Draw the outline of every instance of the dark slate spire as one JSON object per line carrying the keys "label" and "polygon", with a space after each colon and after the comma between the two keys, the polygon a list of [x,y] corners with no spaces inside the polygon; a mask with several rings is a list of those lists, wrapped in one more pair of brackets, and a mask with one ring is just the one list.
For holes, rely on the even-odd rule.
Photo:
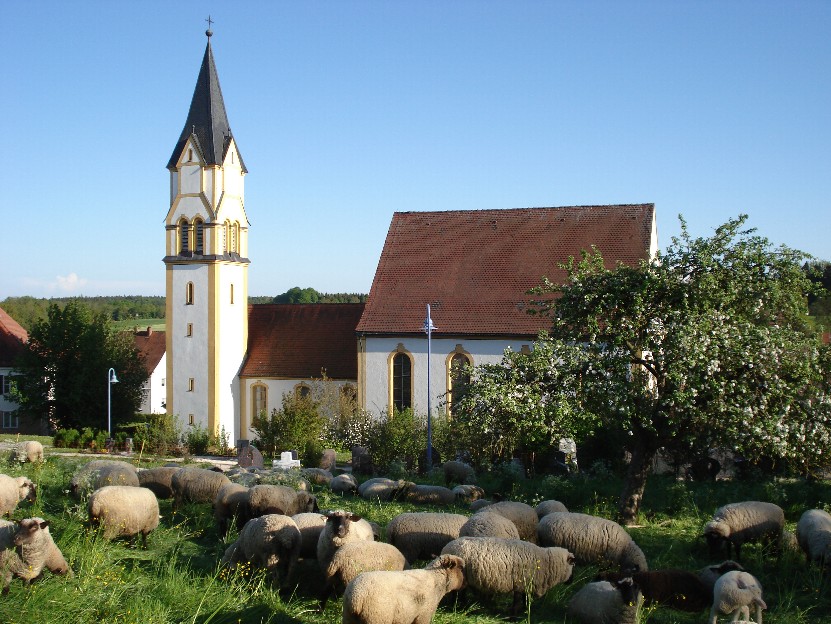
{"label": "dark slate spire", "polygon": [[[189,137],[195,135],[197,144],[202,156],[208,164],[221,165],[225,156],[232,134],[227,116],[210,43],[212,32],[207,30],[208,41],[185,125],[166,168],[174,170]],[[242,170],[248,173],[240,153],[239,157]]]}

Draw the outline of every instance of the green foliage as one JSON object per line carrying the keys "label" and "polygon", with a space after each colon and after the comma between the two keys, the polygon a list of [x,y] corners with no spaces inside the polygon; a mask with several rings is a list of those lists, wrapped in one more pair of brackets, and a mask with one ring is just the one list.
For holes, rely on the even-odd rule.
{"label": "green foliage", "polygon": [[135,451],[144,453],[164,455],[181,454],[180,442],[183,436],[177,420],[173,415],[161,414],[137,414],[134,421],[123,425],[124,431],[132,437]]}
{"label": "green foliage", "polygon": [[123,321],[145,319],[163,319],[165,315],[165,298],[161,296],[114,296],[55,298],[50,299],[25,297],[7,297],[0,306],[29,332],[38,321],[46,320],[50,305],[62,307],[70,303],[86,307],[96,314],[102,314],[114,321]]}
{"label": "green foliage", "polygon": [[[35,322],[29,334],[29,339],[15,366],[20,375],[16,377],[16,398],[22,414],[36,419],[48,418],[51,427],[106,427],[108,407],[111,407],[113,425],[132,419],[141,400],[141,388],[148,376],[140,354],[135,347],[131,336],[114,331],[105,315],[95,313],[73,300],[63,307],[52,303],[48,308],[46,318]],[[108,384],[108,369],[115,368],[119,383]],[[112,398],[108,404],[108,387]]]}
{"label": "green foliage", "polygon": [[320,440],[324,424],[323,419],[318,410],[318,404],[312,396],[299,396],[292,393],[283,395],[281,409],[274,409],[270,415],[262,413],[253,418],[251,427],[257,435],[256,446],[266,454],[273,456],[290,449],[305,449],[307,442],[316,442]]}
{"label": "green foliage", "polygon": [[368,443],[368,447],[374,463],[382,471],[386,471],[394,462],[399,461],[411,472],[417,469],[419,456],[426,451],[426,422],[424,417],[415,414],[411,408],[401,411],[395,410],[392,414],[384,413],[374,422]]}
{"label": "green foliage", "polygon": [[310,287],[305,288],[293,287],[284,293],[279,295],[275,296],[271,302],[280,304],[289,303],[294,304],[301,303],[362,303],[366,301],[366,295],[354,293],[321,293]]}
{"label": "green foliage", "polygon": [[68,428],[66,429],[60,429],[56,431],[53,440],[53,445],[57,448],[76,448],[79,446],[80,436],[80,432],[76,429]]}
{"label": "green foliage", "polygon": [[211,444],[211,437],[209,431],[200,424],[189,425],[183,436],[183,441],[188,452],[192,455],[206,455]]}

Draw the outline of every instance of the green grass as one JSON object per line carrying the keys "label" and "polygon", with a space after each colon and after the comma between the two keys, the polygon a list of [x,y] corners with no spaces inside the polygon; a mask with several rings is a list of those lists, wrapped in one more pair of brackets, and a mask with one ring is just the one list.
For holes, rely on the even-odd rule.
{"label": "green grass", "polygon": [[[22,503],[13,515],[15,519],[38,515],[51,520],[52,532],[75,573],[73,579],[49,575],[27,587],[14,578],[9,595],[0,599],[0,623],[31,624],[52,622],[137,624],[206,623],[340,623],[341,600],[331,600],[323,614],[316,613],[316,593],[321,581],[316,562],[301,562],[298,585],[292,593],[281,596],[259,572],[249,576],[220,572],[217,565],[228,543],[236,536],[233,532],[224,540],[218,537],[209,505],[190,505],[173,514],[170,501],[161,501],[162,524],[149,537],[147,551],[123,541],[107,542],[85,525],[86,515],[84,504],[71,500],[66,492],[72,473],[86,459],[49,454],[45,466],[4,464],[3,471],[13,475],[25,474],[38,484],[40,497],[34,504]],[[711,562],[700,536],[701,528],[717,506],[732,500],[767,499],[784,507],[791,530],[802,511],[831,500],[831,484],[784,480],[704,485],[679,484],[670,479],[653,477],[648,485],[640,527],[630,530],[645,552],[653,569],[672,566],[695,570]],[[779,560],[755,545],[743,548],[743,563],[763,584],[769,609],[765,615],[765,623],[831,622],[831,600],[828,579],[823,580],[817,568],[807,568],[800,553],[785,553]],[[557,479],[551,478],[498,486],[510,497],[532,503],[548,498],[563,500],[572,510],[611,516],[621,482],[611,474],[598,478]],[[468,597],[465,601],[449,595],[434,619],[437,624],[490,624],[508,620],[509,597]],[[574,582],[553,588],[543,599],[534,602],[522,622],[565,622],[565,607],[571,595],[598,571],[593,567],[576,568]],[[347,508],[383,525],[400,512],[427,508],[401,503],[372,503],[355,498],[340,498],[323,489],[317,491],[321,508]],[[641,621],[653,624],[691,624],[704,622],[707,613],[686,614],[664,609],[645,610]]]}
{"label": "green grass", "polygon": [[152,327],[153,331],[165,331],[165,319],[153,318],[147,318],[145,319],[129,319],[114,321],[112,323],[113,328],[119,331],[126,331],[135,329],[144,330],[148,327]]}

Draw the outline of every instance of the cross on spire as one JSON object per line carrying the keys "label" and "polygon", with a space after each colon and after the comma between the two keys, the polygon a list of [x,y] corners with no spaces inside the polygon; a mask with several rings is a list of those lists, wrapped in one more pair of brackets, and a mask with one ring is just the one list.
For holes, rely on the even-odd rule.
{"label": "cross on spire", "polygon": [[214,22],[209,15],[207,19],[205,20],[208,24],[208,28],[205,33],[207,37],[211,37],[213,33],[211,29],[211,26]]}

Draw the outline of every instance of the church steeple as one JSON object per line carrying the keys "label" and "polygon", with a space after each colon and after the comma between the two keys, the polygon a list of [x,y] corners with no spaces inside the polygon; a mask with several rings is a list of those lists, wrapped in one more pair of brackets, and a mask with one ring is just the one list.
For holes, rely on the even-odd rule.
{"label": "church steeple", "polygon": [[[210,42],[212,31],[207,30],[208,40],[186,122],[166,168],[175,169],[185,146],[189,139],[193,138],[205,164],[210,165],[221,165],[233,137],[227,115]],[[240,153],[237,151],[242,171],[248,173]]]}

